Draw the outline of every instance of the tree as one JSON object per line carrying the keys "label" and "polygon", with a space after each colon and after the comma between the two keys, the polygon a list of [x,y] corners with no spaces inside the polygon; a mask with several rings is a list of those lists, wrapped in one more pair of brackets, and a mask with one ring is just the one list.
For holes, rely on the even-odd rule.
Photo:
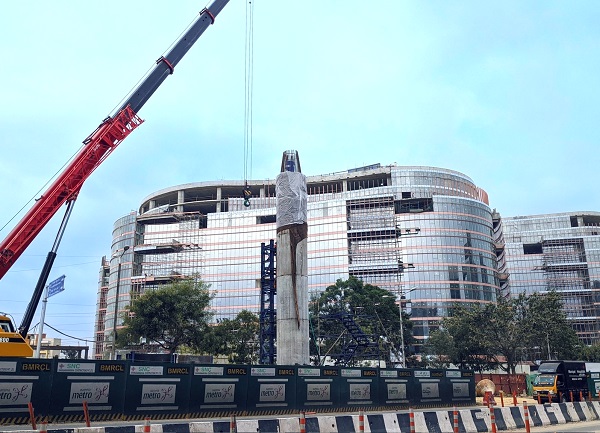
{"label": "tree", "polygon": [[580,355],[576,358],[589,362],[600,362],[600,344],[597,344],[589,346],[582,346],[580,350]]}
{"label": "tree", "polygon": [[[311,335],[310,350],[314,363],[319,364],[325,356],[340,354],[345,343],[352,339],[340,321],[332,318],[340,314],[352,314],[355,321],[367,335],[374,335],[381,340],[386,349],[383,354],[386,362],[392,363],[388,348],[394,351],[396,359],[401,359],[400,350],[400,311],[395,301],[396,297],[392,292],[370,284],[365,284],[362,280],[351,276],[347,281],[339,279],[319,295],[313,296],[310,309],[310,331]],[[412,328],[412,323],[409,319],[409,314],[402,312],[405,347],[413,343]]]}
{"label": "tree", "polygon": [[123,330],[117,334],[117,344],[121,346],[138,343],[141,338],[146,339],[148,343],[157,345],[172,355],[181,346],[189,346],[202,353],[210,341],[211,330],[209,324],[213,314],[209,309],[210,300],[215,296],[209,293],[209,286],[200,280],[187,279],[166,285],[157,289],[147,291],[131,303],[123,319]]}
{"label": "tree", "polygon": [[213,329],[213,333],[212,352],[215,354],[228,356],[229,362],[240,364],[256,364],[259,360],[259,317],[255,314],[247,310],[242,310],[233,320],[227,319],[221,320]]}
{"label": "tree", "polygon": [[445,344],[452,344],[452,350],[447,353],[440,353],[438,350],[438,355],[446,355],[451,362],[460,368],[473,370],[481,372],[483,370],[495,367],[494,353],[495,353],[493,346],[487,337],[486,329],[488,317],[486,316],[487,312],[479,305],[469,306],[457,305],[452,308],[452,315],[443,319],[441,323],[441,332],[447,332],[451,338],[446,337],[440,340],[445,342]]}
{"label": "tree", "polygon": [[509,373],[515,373],[517,364],[522,360],[561,359],[574,359],[578,357],[579,344],[575,332],[569,324],[558,293],[550,292],[546,294],[537,293],[529,296],[522,294],[514,298],[505,299],[500,297],[496,303],[468,307],[461,305],[453,306],[452,316],[443,319],[439,331],[433,332],[425,346],[425,352],[431,362],[448,361],[458,366],[479,371],[499,367]]}
{"label": "tree", "polygon": [[427,368],[448,368],[457,360],[456,346],[452,336],[446,329],[438,328],[430,333],[429,337],[423,346],[423,353]]}
{"label": "tree", "polygon": [[562,359],[576,359],[580,353],[580,343],[575,332],[570,324],[564,311],[560,293],[553,291],[543,294],[536,293],[528,297],[529,316],[527,324],[530,337],[529,342],[530,351],[529,360]]}
{"label": "tree", "polygon": [[508,373],[516,374],[516,366],[520,360],[519,354],[522,358],[523,348],[529,343],[525,343],[530,339],[530,333],[529,318],[530,314],[528,301],[530,300],[523,294],[516,298],[509,298],[499,297],[497,304],[489,304],[484,307],[484,313],[488,320],[485,324],[485,331],[486,337],[494,352],[494,360],[499,367]]}

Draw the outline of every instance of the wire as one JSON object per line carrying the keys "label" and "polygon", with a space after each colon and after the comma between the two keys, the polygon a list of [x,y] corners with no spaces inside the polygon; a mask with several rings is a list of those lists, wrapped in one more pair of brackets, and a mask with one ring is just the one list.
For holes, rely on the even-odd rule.
{"label": "wire", "polygon": [[4,230],[31,202],[35,200],[36,197],[40,196],[41,192],[55,179],[74,158],[79,152],[83,146],[81,146],[63,165],[63,166],[58,169],[36,193],[15,213],[0,229],[0,231]]}
{"label": "wire", "polygon": [[[254,11],[252,0],[249,0],[246,4],[245,53],[245,97],[244,120],[244,180],[246,181],[252,177],[252,154],[253,140],[252,136],[253,114],[253,31],[254,25],[253,21]],[[250,171],[248,168],[250,165]]]}
{"label": "wire", "polygon": [[53,330],[64,336],[80,341],[83,341],[89,343],[94,343],[94,341],[92,340],[88,340],[84,338],[81,338],[70,335],[62,332],[48,324],[49,323],[44,322],[44,325],[47,326]]}
{"label": "wire", "polygon": [[[86,262],[70,264],[57,266],[53,266],[53,269],[63,268],[68,267],[85,265],[90,264],[97,264],[98,262],[99,261],[94,261],[92,262]],[[28,272],[35,271],[39,271],[39,268],[34,268],[32,269],[28,269],[12,270],[8,271],[11,273]]]}

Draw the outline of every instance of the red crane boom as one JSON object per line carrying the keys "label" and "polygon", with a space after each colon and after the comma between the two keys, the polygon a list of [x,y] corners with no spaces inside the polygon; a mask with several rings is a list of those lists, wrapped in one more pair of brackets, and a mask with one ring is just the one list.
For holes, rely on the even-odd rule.
{"label": "red crane boom", "polygon": [[137,114],[139,110],[168,76],[173,73],[174,68],[209,25],[213,24],[216,16],[230,0],[214,0],[206,8],[201,11],[197,19],[174,45],[167,55],[156,60],[156,66],[119,109],[114,116],[107,117],[100,125],[85,141],[81,150],[2,242],[0,246],[0,279],[2,278],[63,204],[76,198],[84,182],[91,174],[133,130],[143,122]]}

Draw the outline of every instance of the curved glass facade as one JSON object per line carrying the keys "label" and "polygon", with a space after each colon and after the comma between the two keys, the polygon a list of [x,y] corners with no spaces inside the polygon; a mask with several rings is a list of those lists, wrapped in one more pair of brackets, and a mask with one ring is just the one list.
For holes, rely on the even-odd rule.
{"label": "curved glass facade", "polygon": [[510,274],[510,293],[516,295],[522,293],[531,294],[536,292],[543,293],[554,290],[561,294],[563,309],[581,341],[585,344],[598,344],[600,340],[600,212],[585,212],[583,213],[564,213],[503,218],[507,263]]}
{"label": "curved glass facade", "polygon": [[[444,316],[448,315],[454,302],[473,303],[494,302],[499,284],[493,230],[492,213],[487,203],[487,195],[465,175],[451,170],[428,167],[381,166],[377,165],[331,174],[307,177],[309,198],[308,209],[308,274],[310,291],[320,292],[340,278],[345,279],[352,275],[408,298],[416,337],[422,341]],[[248,181],[254,197],[249,208],[243,206],[240,182],[203,182],[164,189],[146,198],[140,207],[139,215],[129,215],[117,221],[113,235],[113,257],[126,246],[132,247],[123,255],[118,310],[122,310],[132,296],[185,275],[199,275],[216,293],[213,305],[218,317],[233,317],[244,308],[258,312],[260,307],[260,278],[261,244],[275,238],[275,181]],[[113,326],[117,260],[112,259],[105,322],[106,334]]]}
{"label": "curved glass facade", "polygon": [[[105,353],[113,350],[115,331],[121,322],[121,315],[131,300],[131,282],[134,271],[134,255],[132,245],[134,244],[136,229],[136,213],[132,213],[119,219],[114,223],[112,237],[111,255],[109,259],[103,259],[103,281],[106,286],[103,296],[101,286],[99,298],[102,296],[104,305],[103,324],[96,324],[96,346],[94,351],[96,358],[107,357]],[[108,281],[105,280],[108,273]]]}

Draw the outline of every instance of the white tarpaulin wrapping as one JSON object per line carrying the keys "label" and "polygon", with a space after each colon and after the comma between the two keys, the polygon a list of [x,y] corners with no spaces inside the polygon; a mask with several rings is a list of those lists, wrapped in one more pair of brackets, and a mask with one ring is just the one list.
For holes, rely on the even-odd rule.
{"label": "white tarpaulin wrapping", "polygon": [[281,227],[293,224],[303,224],[307,222],[307,189],[306,178],[302,173],[285,171],[279,174],[276,179],[276,229]]}

